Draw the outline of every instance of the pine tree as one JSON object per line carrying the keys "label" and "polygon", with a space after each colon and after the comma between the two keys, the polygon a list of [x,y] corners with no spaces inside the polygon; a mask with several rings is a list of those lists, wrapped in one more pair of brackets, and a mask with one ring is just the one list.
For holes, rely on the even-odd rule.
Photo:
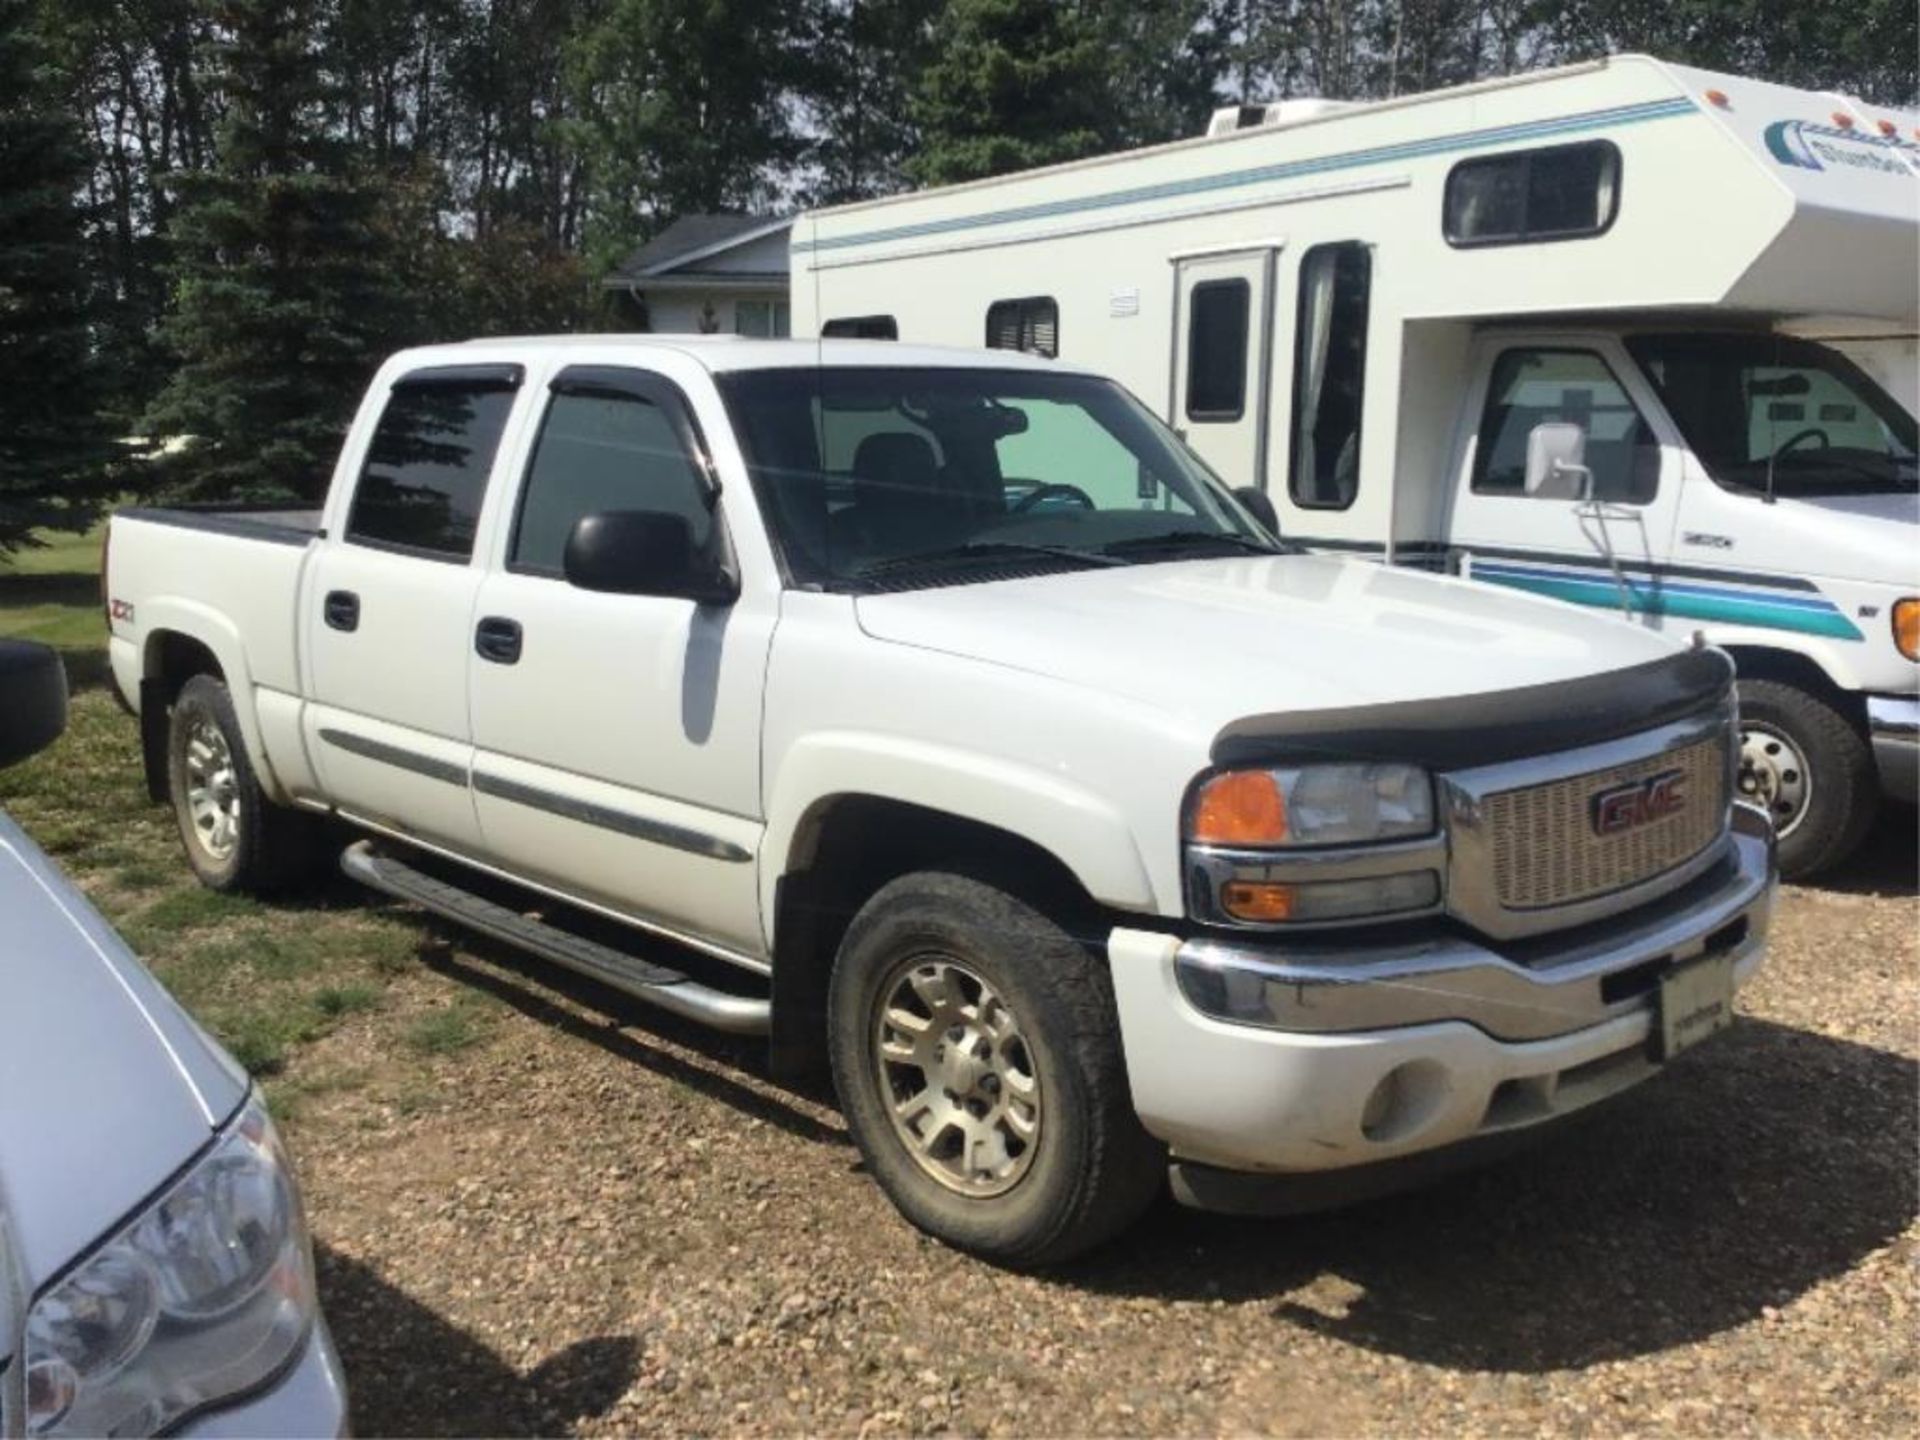
{"label": "pine tree", "polygon": [[1101,151],[1114,122],[1114,63],[1097,7],[1080,0],[950,0],[935,26],[934,59],[925,69],[912,109],[922,133],[921,149],[905,165],[910,177],[922,186],[951,183],[1074,159]]}
{"label": "pine tree", "polygon": [[0,553],[31,543],[30,531],[38,527],[84,529],[106,489],[105,467],[111,451],[99,412],[98,371],[92,360],[82,219],[75,200],[85,180],[86,157],[79,133],[52,95],[26,0],[0,0]]}
{"label": "pine tree", "polygon": [[356,398],[385,349],[404,337],[406,308],[377,238],[381,186],[350,171],[331,124],[338,94],[321,67],[319,5],[313,0],[219,0],[221,42],[216,82],[227,104],[213,169],[184,176],[172,228],[174,309],[161,331],[179,366],[145,418],[147,431],[164,447],[156,463],[171,494],[196,499],[314,499],[322,492]]}

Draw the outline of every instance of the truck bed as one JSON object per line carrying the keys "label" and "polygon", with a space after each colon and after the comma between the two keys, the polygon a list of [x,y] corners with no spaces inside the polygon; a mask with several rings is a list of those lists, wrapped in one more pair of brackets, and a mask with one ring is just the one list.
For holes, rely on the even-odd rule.
{"label": "truck bed", "polygon": [[302,546],[321,533],[321,509],[291,509],[279,506],[211,506],[183,505],[168,507],[132,506],[115,511],[116,518],[145,521],[150,523]]}

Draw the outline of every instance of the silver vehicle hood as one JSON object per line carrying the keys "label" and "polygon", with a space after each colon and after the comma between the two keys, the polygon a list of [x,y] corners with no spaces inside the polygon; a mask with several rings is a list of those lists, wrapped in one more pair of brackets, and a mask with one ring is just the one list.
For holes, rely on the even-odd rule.
{"label": "silver vehicle hood", "polygon": [[[178,1006],[78,891],[8,817],[0,813],[0,1244],[9,1247],[19,1289],[29,1295],[126,1215],[196,1154],[245,1098],[248,1078]],[[0,1357],[5,1355],[12,1327],[0,1327]],[[9,1302],[0,1295],[0,1320]]]}

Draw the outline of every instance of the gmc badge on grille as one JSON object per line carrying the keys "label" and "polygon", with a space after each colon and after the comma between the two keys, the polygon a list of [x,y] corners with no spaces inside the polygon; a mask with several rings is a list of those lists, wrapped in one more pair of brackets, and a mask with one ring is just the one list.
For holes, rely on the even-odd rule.
{"label": "gmc badge on grille", "polygon": [[1647,778],[1597,792],[1590,799],[1590,814],[1593,831],[1600,836],[1616,835],[1679,812],[1685,808],[1684,771],[1675,768]]}

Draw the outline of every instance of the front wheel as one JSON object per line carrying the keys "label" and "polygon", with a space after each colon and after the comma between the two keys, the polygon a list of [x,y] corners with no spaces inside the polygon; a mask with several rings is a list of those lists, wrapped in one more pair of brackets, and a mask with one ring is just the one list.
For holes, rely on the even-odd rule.
{"label": "front wheel", "polygon": [[1030,1266],[1060,1262],[1121,1232],[1150,1204],[1165,1179],[1165,1152],[1141,1127],[1132,1107],[1109,980],[1100,961],[1052,920],[1003,891],[964,876],[924,871],[895,880],[878,892],[854,918],[837,956],[829,997],[830,1048],[836,1085],[851,1131],[878,1183],[910,1222],[947,1243],[1001,1263]]}
{"label": "front wheel", "polygon": [[1775,824],[1782,876],[1794,880],[1808,878],[1843,861],[1863,839],[1878,810],[1880,788],[1871,750],[1859,728],[1824,698],[1789,684],[1764,680],[1738,681],[1741,727],[1737,788],[1739,797],[1768,810]]}

